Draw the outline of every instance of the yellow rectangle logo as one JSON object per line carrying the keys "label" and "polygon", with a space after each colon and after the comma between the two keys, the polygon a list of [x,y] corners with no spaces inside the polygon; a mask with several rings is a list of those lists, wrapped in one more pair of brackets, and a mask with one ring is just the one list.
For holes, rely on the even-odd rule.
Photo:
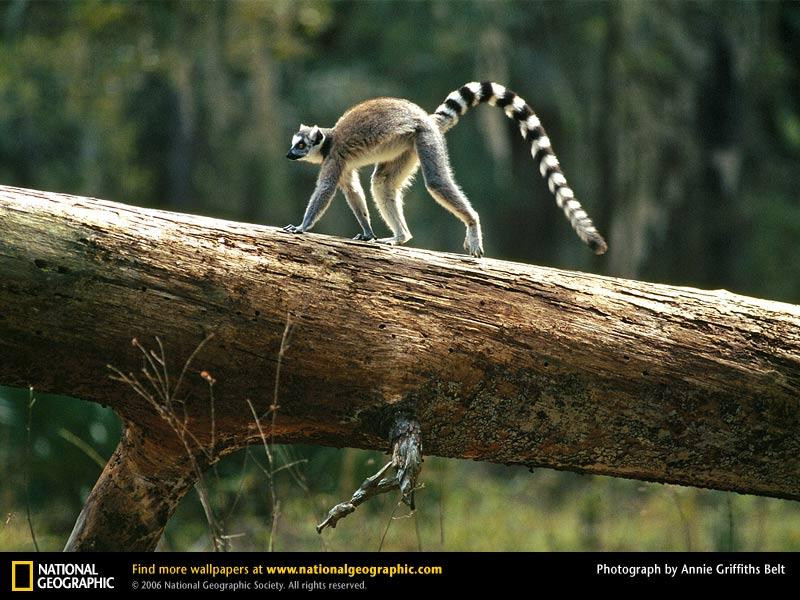
{"label": "yellow rectangle logo", "polygon": [[[12,561],[12,582],[11,591],[33,591],[33,583],[34,579],[33,568],[33,561]],[[25,568],[27,566],[27,574]]]}

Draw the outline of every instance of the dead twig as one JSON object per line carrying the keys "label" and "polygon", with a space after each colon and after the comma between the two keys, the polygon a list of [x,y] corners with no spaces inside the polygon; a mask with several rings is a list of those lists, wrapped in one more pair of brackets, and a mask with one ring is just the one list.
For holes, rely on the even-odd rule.
{"label": "dead twig", "polygon": [[33,527],[32,518],[30,507],[30,464],[31,442],[32,418],[32,411],[35,401],[32,385],[29,388],[29,397],[27,405],[27,420],[26,433],[25,460],[25,505],[28,524],[33,544],[36,552],[40,551]]}
{"label": "dead twig", "polygon": [[[389,434],[392,447],[392,460],[383,467],[374,475],[365,480],[349,501],[339,503],[331,509],[323,522],[315,527],[320,534],[327,526],[334,528],[339,520],[355,511],[356,507],[370,498],[382,493],[386,493],[399,488],[402,494],[401,501],[409,506],[411,510],[415,511],[414,493],[417,488],[417,480],[423,462],[419,422],[415,419],[401,414],[396,416]],[[395,470],[395,477],[380,479],[392,466]]]}
{"label": "dead twig", "polygon": [[214,335],[210,334],[199,343],[184,364],[181,373],[174,386],[170,388],[170,383],[164,347],[159,337],[155,338],[160,350],[160,355],[146,349],[136,338],[132,338],[132,345],[140,350],[145,360],[140,372],[153,390],[149,391],[133,373],[126,374],[112,365],[106,365],[115,374],[111,379],[125,383],[150,404],[156,412],[170,427],[182,443],[196,476],[195,488],[204,511],[215,551],[225,551],[229,549],[229,537],[225,535],[223,526],[214,513],[209,497],[203,474],[203,470],[197,461],[198,454],[202,454],[210,465],[215,461],[215,434],[213,390],[214,378],[206,371],[201,371],[200,375],[209,385],[211,397],[211,447],[207,449],[188,428],[188,418],[184,403],[182,420],[175,413],[175,406],[179,389],[192,361],[202,348]]}
{"label": "dead twig", "polygon": [[320,533],[327,527],[335,528],[339,520],[355,511],[356,507],[367,500],[379,494],[386,493],[401,487],[396,477],[381,479],[386,472],[393,466],[393,462],[389,462],[376,473],[372,476],[367,478],[355,492],[349,501],[340,503],[333,507],[329,512],[325,520],[316,526],[317,532]]}

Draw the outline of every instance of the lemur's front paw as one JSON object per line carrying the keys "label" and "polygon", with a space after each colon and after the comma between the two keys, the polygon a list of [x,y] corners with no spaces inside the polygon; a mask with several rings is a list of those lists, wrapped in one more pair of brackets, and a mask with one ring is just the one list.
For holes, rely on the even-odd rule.
{"label": "lemur's front paw", "polygon": [[284,231],[295,234],[302,234],[305,230],[300,226],[291,225],[291,224],[284,227],[283,230]]}
{"label": "lemur's front paw", "polygon": [[359,233],[352,239],[354,240],[365,241],[371,241],[376,239],[374,234],[372,233],[367,234],[363,233]]}

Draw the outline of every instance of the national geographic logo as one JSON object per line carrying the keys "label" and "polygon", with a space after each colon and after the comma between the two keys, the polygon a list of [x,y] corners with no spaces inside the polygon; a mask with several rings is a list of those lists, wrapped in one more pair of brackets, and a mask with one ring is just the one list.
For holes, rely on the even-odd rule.
{"label": "national geographic logo", "polygon": [[12,582],[11,591],[33,591],[33,581],[34,577],[33,572],[33,561],[12,561],[11,566],[12,571],[11,580]]}
{"label": "national geographic logo", "polygon": [[11,561],[11,590],[16,592],[40,590],[68,590],[115,589],[115,578],[104,576],[98,571],[96,563],[48,563],[29,561]]}

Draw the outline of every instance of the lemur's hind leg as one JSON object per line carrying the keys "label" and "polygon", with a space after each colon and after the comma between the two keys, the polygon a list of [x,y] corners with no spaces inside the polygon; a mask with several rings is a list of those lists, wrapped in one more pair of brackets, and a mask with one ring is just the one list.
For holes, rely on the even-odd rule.
{"label": "lemur's hind leg", "polygon": [[343,175],[339,185],[343,192],[348,203],[358,222],[362,229],[362,233],[356,235],[354,239],[367,241],[375,239],[371,226],[370,217],[364,192],[360,182],[358,171],[355,169]]}
{"label": "lemur's hind leg", "polygon": [[378,239],[378,242],[394,245],[401,245],[410,240],[412,236],[405,219],[403,211],[403,191],[411,182],[419,166],[419,162],[416,153],[412,148],[393,160],[376,165],[371,182],[371,189],[374,200],[383,219],[395,236],[391,237]]}
{"label": "lemur's hind leg", "polygon": [[416,140],[416,147],[427,189],[436,201],[460,219],[466,225],[466,235],[464,247],[472,256],[479,257],[483,256],[482,235],[478,213],[474,210],[467,198],[454,181],[443,135],[434,125],[421,128]]}

